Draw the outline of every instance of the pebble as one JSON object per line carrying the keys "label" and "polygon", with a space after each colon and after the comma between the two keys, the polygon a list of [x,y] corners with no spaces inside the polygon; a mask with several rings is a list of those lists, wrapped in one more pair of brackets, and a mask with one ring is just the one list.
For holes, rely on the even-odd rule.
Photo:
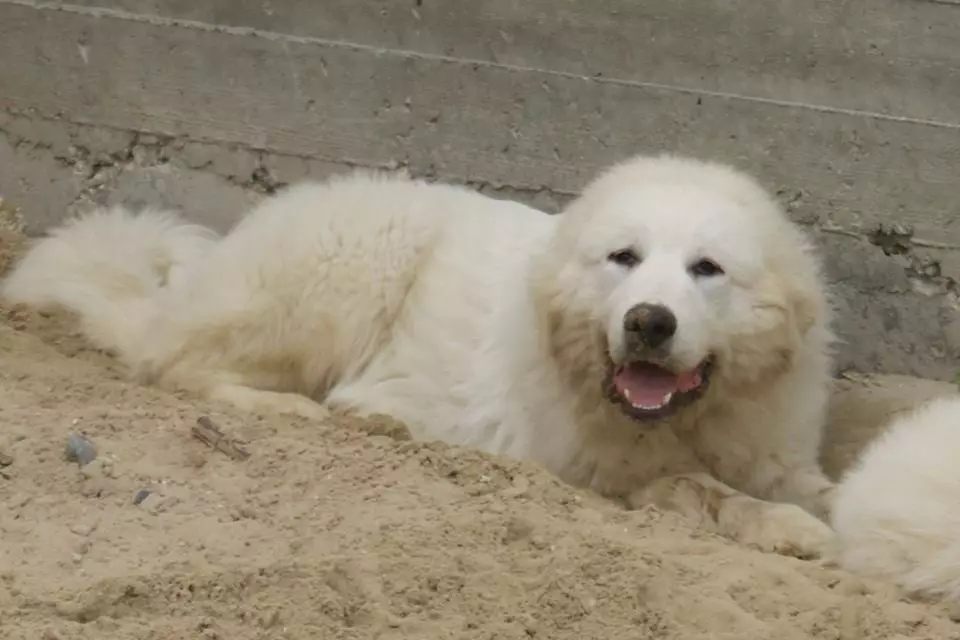
{"label": "pebble", "polygon": [[960,623],[960,603],[953,602],[949,606],[948,611],[948,615],[950,620],[955,623]]}
{"label": "pebble", "polygon": [[93,461],[97,456],[97,450],[91,441],[81,434],[74,433],[70,435],[67,441],[65,453],[67,461],[76,462],[82,467]]}
{"label": "pebble", "polygon": [[79,523],[74,523],[69,525],[68,524],[68,529],[76,535],[85,537],[90,535],[94,531],[96,527],[95,525],[91,525]]}
{"label": "pebble", "polygon": [[135,495],[133,501],[134,505],[140,505],[147,497],[151,495],[151,491],[147,489],[140,489]]}
{"label": "pebble", "polygon": [[139,506],[152,515],[157,515],[164,512],[179,503],[179,499],[174,496],[170,496],[164,497],[155,493],[151,493],[145,497]]}

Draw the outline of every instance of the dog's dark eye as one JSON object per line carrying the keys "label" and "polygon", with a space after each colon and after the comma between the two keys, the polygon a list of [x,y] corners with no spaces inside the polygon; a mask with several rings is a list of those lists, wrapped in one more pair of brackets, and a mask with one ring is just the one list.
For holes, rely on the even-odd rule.
{"label": "dog's dark eye", "polygon": [[724,272],[720,266],[711,260],[707,259],[701,259],[693,264],[690,268],[691,273],[699,277],[709,277],[723,274]]}
{"label": "dog's dark eye", "polygon": [[609,261],[626,268],[633,268],[641,261],[636,252],[631,249],[623,249],[611,253],[608,257]]}

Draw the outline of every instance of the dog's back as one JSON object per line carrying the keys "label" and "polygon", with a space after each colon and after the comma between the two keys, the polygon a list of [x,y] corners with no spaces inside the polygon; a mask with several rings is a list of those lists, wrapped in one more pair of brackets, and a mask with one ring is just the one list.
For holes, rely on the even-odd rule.
{"label": "dog's back", "polygon": [[[204,246],[202,258],[165,284],[143,254],[137,262],[114,260],[103,269],[104,243],[133,225],[149,226],[150,219],[122,216],[81,221],[41,242],[12,275],[8,291],[19,291],[26,300],[58,304],[79,313],[89,336],[107,344],[145,380],[230,402],[248,410],[266,409],[314,416],[318,409],[296,393],[319,400],[338,387],[340,404],[350,404],[350,391],[366,385],[366,409],[378,403],[425,407],[424,396],[411,397],[410,385],[434,384],[439,398],[453,382],[452,371],[469,371],[468,359],[484,342],[490,316],[504,287],[518,286],[515,263],[529,258],[530,239],[550,228],[549,216],[512,202],[492,200],[467,189],[406,179],[359,173],[325,182],[296,185],[261,203],[224,238]],[[149,236],[154,244],[175,232],[167,230]],[[133,281],[135,291],[119,290],[118,283]],[[136,304],[146,309],[132,316]]]}

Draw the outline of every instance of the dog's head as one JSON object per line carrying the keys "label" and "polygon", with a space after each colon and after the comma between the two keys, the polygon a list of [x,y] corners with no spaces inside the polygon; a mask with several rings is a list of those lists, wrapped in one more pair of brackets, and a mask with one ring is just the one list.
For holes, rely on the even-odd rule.
{"label": "dog's head", "polygon": [[773,380],[787,370],[809,329],[825,322],[826,309],[822,295],[817,264],[802,233],[794,227],[769,195],[752,179],[726,166],[675,157],[640,158],[621,164],[597,178],[562,215],[546,261],[550,265],[542,282],[556,356],[578,371],[577,378],[585,384],[584,371],[599,379],[605,398],[637,420],[657,420],[702,400],[713,386],[719,394]]}

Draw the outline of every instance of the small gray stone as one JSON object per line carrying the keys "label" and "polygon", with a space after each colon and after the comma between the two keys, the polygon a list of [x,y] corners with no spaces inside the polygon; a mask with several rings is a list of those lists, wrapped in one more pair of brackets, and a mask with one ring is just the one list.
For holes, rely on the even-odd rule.
{"label": "small gray stone", "polygon": [[151,495],[151,491],[147,489],[140,489],[135,495],[133,501],[134,505],[140,505],[147,497]]}
{"label": "small gray stone", "polygon": [[86,465],[93,461],[97,456],[97,452],[96,448],[91,441],[81,434],[74,433],[69,436],[66,446],[65,454],[68,461],[77,462],[81,467]]}

